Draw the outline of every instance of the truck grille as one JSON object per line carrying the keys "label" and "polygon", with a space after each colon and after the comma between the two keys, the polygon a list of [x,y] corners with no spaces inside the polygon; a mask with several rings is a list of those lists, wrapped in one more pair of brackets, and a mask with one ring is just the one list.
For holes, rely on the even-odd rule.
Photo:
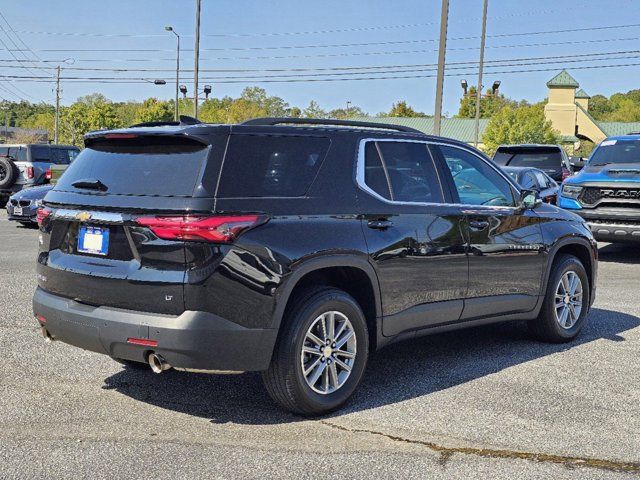
{"label": "truck grille", "polygon": [[579,199],[582,204],[588,206],[597,204],[599,202],[606,202],[609,207],[616,203],[616,206],[624,207],[637,208],[640,197],[640,189],[635,189],[601,186],[603,187],[585,187],[580,195]]}
{"label": "truck grille", "polygon": [[601,193],[601,189],[597,187],[586,187],[581,194],[580,199],[581,203],[589,205],[592,205],[598,202],[602,198]]}

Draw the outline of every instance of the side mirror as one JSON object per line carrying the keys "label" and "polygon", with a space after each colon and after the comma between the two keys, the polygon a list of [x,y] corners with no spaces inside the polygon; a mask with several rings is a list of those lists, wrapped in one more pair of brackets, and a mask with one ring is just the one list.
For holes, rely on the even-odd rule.
{"label": "side mirror", "polygon": [[526,210],[532,210],[542,205],[542,201],[539,197],[539,192],[534,190],[526,189],[521,190],[517,208],[517,212],[520,213],[524,212]]}

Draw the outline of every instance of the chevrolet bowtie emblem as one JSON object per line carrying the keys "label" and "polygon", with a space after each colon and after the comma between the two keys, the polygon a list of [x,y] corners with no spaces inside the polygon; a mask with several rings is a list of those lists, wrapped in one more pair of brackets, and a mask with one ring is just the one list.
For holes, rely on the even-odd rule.
{"label": "chevrolet bowtie emblem", "polygon": [[91,219],[91,215],[89,212],[83,211],[84,212],[79,212],[79,213],[75,215],[75,219],[80,221],[82,222],[89,221],[87,220]]}

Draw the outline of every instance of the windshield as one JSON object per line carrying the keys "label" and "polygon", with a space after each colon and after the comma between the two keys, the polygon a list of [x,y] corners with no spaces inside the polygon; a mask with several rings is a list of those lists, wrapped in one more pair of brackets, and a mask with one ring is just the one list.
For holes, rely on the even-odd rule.
{"label": "windshield", "polygon": [[607,140],[603,141],[590,158],[589,165],[604,165],[614,163],[622,164],[625,163],[640,163],[640,139],[631,139],[627,140]]}

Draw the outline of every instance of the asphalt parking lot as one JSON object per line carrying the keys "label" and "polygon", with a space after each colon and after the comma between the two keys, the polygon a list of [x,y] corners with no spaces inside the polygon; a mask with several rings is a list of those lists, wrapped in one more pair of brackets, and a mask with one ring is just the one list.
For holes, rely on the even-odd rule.
{"label": "asphalt parking lot", "polygon": [[520,324],[499,325],[428,337],[390,347],[373,356],[363,384],[345,410],[323,419],[303,419],[278,410],[270,401],[256,373],[214,376],[171,372],[160,375],[125,368],[106,357],[58,343],[44,343],[31,313],[31,296],[36,284],[34,269],[38,232],[9,223],[1,212],[0,223],[0,478],[291,478],[362,478],[366,477],[425,478],[566,478],[587,479],[640,477],[640,248],[602,245],[598,297],[585,331],[576,343],[558,346],[532,342]]}

